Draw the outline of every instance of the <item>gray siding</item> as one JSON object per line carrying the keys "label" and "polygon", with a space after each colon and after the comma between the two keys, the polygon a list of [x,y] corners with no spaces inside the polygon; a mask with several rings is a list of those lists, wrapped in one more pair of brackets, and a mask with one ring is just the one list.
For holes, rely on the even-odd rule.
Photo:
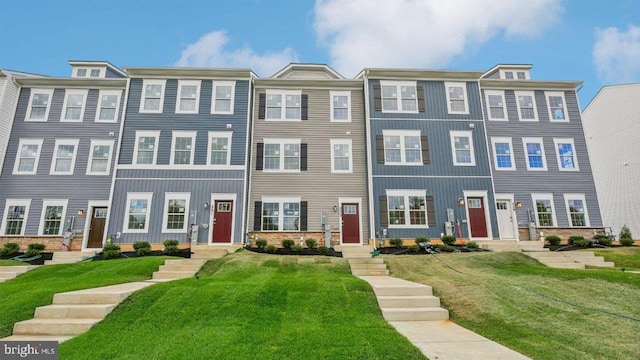
{"label": "gray siding", "polygon": [[107,67],[106,70],[105,77],[108,78],[121,78],[125,77]]}
{"label": "gray siding", "polygon": [[165,170],[143,169],[118,169],[116,175],[118,179],[200,179],[231,180],[244,179],[245,170]]}

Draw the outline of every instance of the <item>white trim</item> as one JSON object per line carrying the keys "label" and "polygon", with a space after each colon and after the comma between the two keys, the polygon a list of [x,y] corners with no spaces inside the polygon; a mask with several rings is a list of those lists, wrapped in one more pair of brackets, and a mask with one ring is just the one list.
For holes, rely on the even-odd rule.
{"label": "white trim", "polygon": [[[387,198],[387,220],[388,228],[392,229],[395,228],[409,229],[416,228],[424,229],[429,228],[428,207],[426,197],[426,190],[416,190],[406,189],[402,190],[386,189],[385,194]],[[424,211],[425,217],[425,224],[420,224],[414,225],[410,224],[410,218],[409,197],[422,197],[425,202],[425,207]],[[390,219],[389,198],[390,196],[399,197],[403,197],[404,209],[402,209],[405,214],[405,224],[392,224]]]}
{"label": "white trim", "polygon": [[138,150],[139,139],[142,137],[151,137],[155,138],[154,146],[153,153],[154,151],[152,162],[151,164],[140,164],[143,165],[155,165],[157,160],[157,155],[159,146],[159,142],[160,130],[136,130],[135,135],[135,141],[132,162],[132,164],[137,165],[138,154]]}
{"label": "white trim", "polygon": [[[260,226],[261,232],[300,232],[300,229],[294,230],[284,230],[284,214],[283,203],[298,203],[300,208],[301,201],[301,197],[270,197],[264,196],[260,198],[262,203],[261,214],[261,222]],[[264,221],[263,220],[264,216],[263,211],[265,203],[278,203],[278,230],[263,230]],[[299,209],[298,218],[300,222],[301,216],[301,209]],[[300,228],[300,224],[298,224],[298,228]]]}
{"label": "white trim", "polygon": [[[466,82],[445,82],[445,90],[447,102],[447,108],[449,114],[469,114],[469,108],[467,92],[466,86]],[[463,94],[463,98],[462,100],[464,104],[464,111],[454,111],[452,108],[452,100],[450,97],[450,93],[449,89],[453,87],[462,88]],[[461,99],[453,99],[459,101]]]}
{"label": "white trim", "polygon": [[[68,203],[69,199],[44,199],[42,202],[42,208],[39,226],[38,235],[41,236],[61,236],[64,230],[66,224],[66,218]],[[52,234],[44,235],[44,225],[46,210],[46,208],[51,206],[62,206],[62,214],[60,220],[60,224],[59,229],[57,234]]]}
{"label": "white trim", "polygon": [[[140,102],[139,113],[163,113],[164,97],[166,86],[166,80],[162,79],[143,79],[143,83],[142,85]],[[161,89],[159,97],[159,108],[154,110],[145,110],[144,107],[146,98],[145,95],[147,85],[161,85]]]}
{"label": "white trim", "polygon": [[[190,223],[190,206],[191,192],[164,192],[164,206],[162,216],[162,233],[186,233]],[[170,200],[185,200],[185,208],[183,213],[184,217],[184,223],[182,229],[167,229],[168,221],[168,208]]]}
{"label": "white trim", "polygon": [[349,243],[343,244],[349,246],[358,245],[362,245],[364,242],[364,230],[362,224],[363,224],[362,219],[362,211],[363,213],[362,204],[362,198],[358,197],[338,197],[338,202],[340,219],[340,244],[343,245],[342,220],[342,211],[341,211],[343,203],[357,203],[359,210],[359,225],[358,223],[359,229],[360,239],[359,243]]}
{"label": "white trim", "polygon": [[[194,161],[195,153],[195,146],[197,131],[178,131],[174,130],[172,133],[172,139],[170,157],[170,165],[193,165]],[[189,156],[190,156],[188,164],[174,164],[175,159],[176,143],[176,138],[191,138],[191,142],[189,150]]]}
{"label": "white trim", "polygon": [[[19,142],[14,165],[13,172],[14,175],[35,175],[37,172],[40,156],[42,150],[43,144],[44,139],[20,139]],[[19,167],[21,158],[20,156],[21,150],[24,145],[38,145],[37,153],[35,156],[35,160],[33,168],[31,171],[19,171]]]}
{"label": "white trim", "polygon": [[[263,138],[263,145],[272,144],[276,144],[280,145],[279,154],[279,169],[267,169],[265,159],[266,161],[266,147],[263,151],[263,172],[276,172],[297,173],[302,171],[300,170],[301,164],[301,155],[302,149],[301,144],[301,139],[287,139]],[[299,161],[298,164],[299,165],[298,169],[284,169],[285,164],[284,145],[288,144],[296,144],[300,145],[300,148],[298,156]]]}
{"label": "white trim", "polygon": [[[330,139],[330,151],[331,169],[331,173],[353,173],[353,154],[352,139]],[[347,170],[339,170],[335,169],[335,145],[348,145],[348,150],[349,162]]]}
{"label": "white trim", "polygon": [[[414,166],[420,166],[424,165],[422,157],[422,145],[421,130],[382,130],[383,138],[383,148],[384,156],[385,160],[384,165],[391,165]],[[386,159],[386,141],[385,136],[398,136],[400,139],[400,144],[401,158],[400,162],[388,162]],[[405,142],[405,137],[409,136],[418,137],[418,143],[420,147],[419,151],[420,157],[419,161],[415,162],[407,162],[406,155],[407,148]]]}
{"label": "white trim", "polygon": [[[56,139],[52,156],[51,166],[49,174],[52,175],[73,175],[75,167],[75,164],[78,152],[79,143],[79,139]],[[66,171],[57,171],[56,168],[58,157],[57,159],[58,148],[62,145],[74,145],[74,150],[71,159],[70,169]]]}
{"label": "white trim", "polygon": [[[547,163],[544,146],[543,137],[524,137],[522,139],[524,151],[525,161],[526,167],[528,171],[547,171]],[[529,157],[527,147],[527,143],[535,143],[540,145],[542,162],[544,166],[541,168],[534,168],[530,167]]]}
{"label": "white trim", "polygon": [[[99,90],[98,100],[96,108],[96,114],[94,122],[98,123],[118,123],[118,114],[120,110],[120,105],[122,90],[104,90]],[[114,118],[109,120],[104,119],[100,120],[100,115],[102,107],[102,100],[103,96],[117,96],[115,107],[115,111]]]}
{"label": "white trim", "polygon": [[550,201],[552,216],[553,226],[544,226],[547,227],[558,227],[557,217],[556,212],[555,205],[552,193],[531,193],[532,200],[535,217],[536,226],[540,227],[539,216],[537,207],[536,200],[546,200]]}
{"label": "white trim", "polygon": [[[128,192],[127,195],[125,205],[126,206],[122,233],[147,233],[149,228],[149,224],[151,220],[151,209],[153,194],[152,192],[136,193],[138,192]],[[147,200],[147,204],[145,218],[145,224],[144,228],[140,229],[128,229],[129,224],[128,220],[130,213],[131,208],[130,205],[131,200]]]}
{"label": "white trim", "polygon": [[[554,151],[555,153],[559,171],[579,171],[578,159],[574,142],[574,138],[553,138],[554,146]],[[558,146],[561,144],[570,144],[573,152],[572,157],[574,168],[563,168],[562,163],[560,158],[560,154]]]}
{"label": "white trim", "polygon": [[[509,202],[511,210],[511,223],[514,236],[513,238],[507,238],[500,232],[500,240],[514,240],[519,241],[519,237],[518,224],[517,217],[515,209],[515,201],[514,194],[495,193],[495,201],[496,203],[500,201],[505,201]],[[496,210],[496,214],[498,225],[498,231],[500,228],[500,219],[497,213],[497,208]]]}
{"label": "white trim", "polygon": [[[454,131],[449,131],[450,137],[450,143],[452,154],[453,166],[475,166],[476,164],[474,147],[473,140],[473,131]],[[457,161],[455,143],[455,137],[465,137],[469,139],[469,146],[471,161],[470,163],[461,163]]]}
{"label": "white trim", "polygon": [[[267,89],[265,92],[265,121],[301,121],[302,115],[302,95],[303,95],[301,90],[277,90]],[[300,96],[300,103],[298,108],[300,109],[300,118],[290,119],[286,118],[286,108],[287,110],[286,101],[286,96],[289,95]],[[280,118],[269,118],[269,114],[268,110],[269,108],[268,103],[268,99],[269,95],[281,95],[280,112]]]}
{"label": "white trim", "polygon": [[[587,204],[585,194],[581,193],[563,193],[565,207],[566,209],[568,222],[568,226],[580,228],[585,227],[591,227],[587,208]],[[585,225],[581,226],[573,225],[571,215],[569,204],[569,200],[581,200],[583,205],[583,212],[585,219]]]}
{"label": "white trim", "polygon": [[[535,92],[533,91],[514,91],[517,108],[519,121],[525,121],[523,122],[539,121],[538,113],[537,108],[535,96]],[[520,96],[530,96],[532,101],[532,106],[534,117],[533,119],[523,119],[522,116],[521,107],[520,102],[518,98]]]}
{"label": "white trim", "polygon": [[[419,113],[418,94],[417,81],[396,81],[380,80],[381,100],[381,112],[386,113]],[[402,110],[402,98],[401,87],[413,87],[415,90],[415,110]],[[382,88],[386,86],[395,86],[396,90],[395,99],[396,99],[397,109],[385,109],[384,102],[384,92]]]}
{"label": "white trim", "polygon": [[[488,201],[488,191],[484,190],[463,190],[463,194],[465,201],[465,214],[467,221],[467,229],[470,240],[489,240],[493,239],[491,222],[490,215],[490,210],[489,206],[496,206]],[[484,205],[485,221],[487,232],[487,237],[472,237],[471,226],[471,222],[468,220],[469,218],[468,197],[482,197]]]}
{"label": "white trim", "polygon": [[214,226],[213,221],[215,213],[215,200],[221,200],[223,201],[228,200],[232,200],[234,204],[232,211],[232,215],[231,232],[230,241],[228,244],[233,244],[235,237],[235,228],[236,214],[237,206],[239,206],[236,193],[211,193],[210,211],[209,220],[209,228],[207,244],[212,245],[228,245],[225,243],[213,243],[213,234]]}
{"label": "white trim", "polygon": [[[506,103],[504,90],[484,90],[487,114],[487,119],[493,121],[509,121],[507,108]],[[489,99],[489,96],[501,96],[501,100],[504,117],[502,118],[493,118],[491,112],[491,107]]]}
{"label": "white trim", "polygon": [[[27,110],[25,116],[25,122],[44,122],[48,121],[49,112],[51,107],[54,89],[48,89],[30,88],[30,96],[28,105]],[[35,94],[47,94],[48,96],[46,108],[45,113],[43,119],[37,119],[31,118],[33,99]]]}
{"label": "white trim", "polygon": [[[106,207],[109,211],[109,201],[105,201],[101,200],[99,201],[89,200],[87,204],[87,208],[86,212],[84,229],[83,234],[82,251],[92,251],[101,249],[99,248],[87,248],[88,244],[88,240],[90,231],[91,221],[93,217],[93,211],[95,207]],[[106,218],[105,220],[105,227],[103,233],[103,240],[107,233]],[[104,245],[104,239],[103,242]]]}
{"label": "white trim", "polygon": [[[494,168],[497,171],[511,171],[516,170],[516,166],[514,156],[512,141],[512,137],[491,137],[491,144],[493,152]],[[496,148],[496,143],[508,143],[509,147],[509,151],[511,166],[509,167],[498,167],[498,156]]]}
{"label": "white trim", "polygon": [[[545,96],[547,104],[548,113],[550,122],[569,122],[569,118],[567,106],[566,102],[565,93],[563,92],[555,92],[545,91]],[[555,119],[554,118],[550,103],[550,97],[562,97],[562,107],[564,119]]]}
{"label": "white trim", "polygon": [[[203,165],[199,164],[191,165],[171,165],[163,164],[165,165],[145,164],[118,164],[117,167],[118,170],[219,170],[240,171],[244,171],[245,169],[244,165]],[[119,175],[118,179],[122,178]]]}
{"label": "white trim", "polygon": [[[176,103],[175,114],[198,114],[199,110],[199,105],[201,84],[201,80],[178,80],[178,85],[176,97]],[[182,103],[183,98],[181,95],[181,91],[183,86],[196,86],[195,99],[195,110],[181,110],[180,107]],[[192,100],[191,98],[187,100]]]}
{"label": "white trim", "polygon": [[[60,118],[60,122],[75,122],[73,123],[83,122],[84,116],[87,100],[88,94],[88,90],[66,89],[65,92],[65,96]],[[82,95],[82,103],[80,107],[80,115],[79,119],[66,119],[66,113],[69,105],[68,103],[70,95]]]}
{"label": "white trim", "polygon": [[[211,114],[234,114],[235,90],[236,81],[215,81],[214,79],[212,86],[212,95],[211,108],[210,110]],[[216,97],[217,86],[231,86],[230,103],[230,111],[215,111]]]}
{"label": "white trim", "polygon": [[[95,176],[110,175],[111,163],[113,153],[113,149],[114,141],[112,140],[91,140],[89,151],[87,164],[86,175]],[[95,146],[109,146],[109,151],[107,161],[107,165],[106,172],[95,172],[91,171],[94,159],[93,156],[93,151]]]}
{"label": "white trim", "polygon": [[[206,163],[207,166],[216,166],[216,168],[223,166],[230,166],[232,143],[233,131],[209,131],[208,134],[207,158]],[[218,138],[226,138],[227,140],[226,159],[225,164],[211,164],[212,139],[213,137]]]}
{"label": "white trim", "polygon": [[[1,218],[0,232],[0,236],[24,236],[29,213],[30,206],[32,199],[6,199],[5,206],[2,219]],[[21,229],[19,234],[15,235],[7,235],[5,234],[7,222],[8,208],[11,206],[25,206],[25,211],[24,216],[22,220],[22,224]]]}
{"label": "white trim", "polygon": [[[87,78],[91,79],[104,78],[106,77],[106,66],[98,67],[90,67],[86,66],[80,67],[74,66],[74,70],[72,76],[72,77],[79,78]],[[93,70],[97,70],[100,72],[99,73],[97,77],[92,77],[91,75],[91,71]],[[85,70],[86,72],[84,76],[79,76],[78,71],[80,70]]]}
{"label": "white trim", "polygon": [[[330,91],[330,122],[352,122],[351,111],[351,91]],[[347,119],[335,119],[334,97],[338,96],[347,96]]]}

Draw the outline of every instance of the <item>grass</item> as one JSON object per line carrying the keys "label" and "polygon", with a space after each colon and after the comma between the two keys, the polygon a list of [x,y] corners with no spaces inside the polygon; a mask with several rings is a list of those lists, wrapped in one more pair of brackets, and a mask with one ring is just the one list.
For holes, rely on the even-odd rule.
{"label": "grass", "polygon": [[606,261],[611,261],[615,263],[616,269],[624,268],[627,270],[633,270],[640,271],[640,247],[621,247],[619,248],[613,248],[599,249],[594,251],[596,256],[604,256]]}
{"label": "grass", "polygon": [[[451,255],[425,256],[384,256],[392,274],[390,275],[433,286],[435,295],[441,298],[443,306],[449,310],[453,321],[484,336],[535,359],[640,359],[640,348],[636,334],[640,333],[640,275],[608,270],[566,270],[549,268],[522,254],[514,253],[465,253]],[[611,252],[617,256],[633,257],[633,255]],[[608,314],[603,312],[619,314],[629,318]],[[451,268],[438,260],[443,259]]]}
{"label": "grass", "polygon": [[110,261],[90,262],[44,266],[30,271],[12,280],[0,283],[0,338],[11,335],[14,323],[32,318],[36,307],[50,305],[54,294],[64,292],[142,280],[151,278],[152,273],[163,263],[166,257],[149,257],[147,258],[114,260]]}
{"label": "grass", "polygon": [[322,263],[297,263],[296,258],[240,252],[207,263],[199,273],[198,277],[154,285],[133,294],[92,330],[60,345],[60,357],[66,359],[86,359],[88,354],[97,359],[183,359],[187,358],[200,359],[425,359],[420,351],[383,320],[374,294],[367,283],[351,275],[346,261],[341,259],[333,264],[328,258],[317,257]]}
{"label": "grass", "polygon": [[0,260],[0,266],[28,266],[31,265],[27,263],[14,260]]}

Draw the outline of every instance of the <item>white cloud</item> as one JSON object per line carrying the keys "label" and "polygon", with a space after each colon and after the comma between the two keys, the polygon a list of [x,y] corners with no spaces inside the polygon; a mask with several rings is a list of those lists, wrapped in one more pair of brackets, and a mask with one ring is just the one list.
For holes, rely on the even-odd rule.
{"label": "white cloud", "polygon": [[613,27],[604,29],[596,28],[595,33],[596,41],[593,48],[593,60],[599,76],[601,80],[611,83],[618,83],[638,81],[640,74],[640,27],[631,24],[625,32]]}
{"label": "white cloud", "polygon": [[315,6],[315,30],[321,44],[328,46],[333,68],[347,76],[352,76],[365,67],[442,67],[450,63],[455,56],[460,55],[502,33],[507,36],[535,36],[559,21],[559,17],[563,13],[562,0],[536,0],[520,1],[486,0],[317,0]]}
{"label": "white cloud", "polygon": [[288,47],[278,52],[267,52],[263,54],[256,54],[251,48],[246,45],[241,48],[233,49],[226,49],[225,46],[229,41],[226,30],[219,30],[208,33],[204,35],[194,43],[189,45],[183,50],[180,58],[175,64],[175,66],[192,67],[220,67],[243,68],[250,68],[260,76],[270,76],[291,62],[298,62],[298,55],[294,50]]}

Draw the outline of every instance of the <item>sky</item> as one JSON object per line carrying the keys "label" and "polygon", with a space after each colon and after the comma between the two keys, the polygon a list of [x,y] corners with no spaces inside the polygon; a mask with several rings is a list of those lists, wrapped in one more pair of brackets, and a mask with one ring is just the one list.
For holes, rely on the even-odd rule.
{"label": "sky", "polygon": [[466,70],[487,70],[497,64],[532,64],[531,77],[536,80],[576,80],[585,82],[578,94],[583,109],[603,85],[640,82],[640,0],[230,0],[109,0],[0,0],[0,68],[29,72],[58,77],[70,77],[69,60],[105,60],[121,68],[129,66],[172,66],[252,68],[259,77],[269,77],[291,62],[325,63],[347,78],[353,78],[361,69],[375,67]]}

